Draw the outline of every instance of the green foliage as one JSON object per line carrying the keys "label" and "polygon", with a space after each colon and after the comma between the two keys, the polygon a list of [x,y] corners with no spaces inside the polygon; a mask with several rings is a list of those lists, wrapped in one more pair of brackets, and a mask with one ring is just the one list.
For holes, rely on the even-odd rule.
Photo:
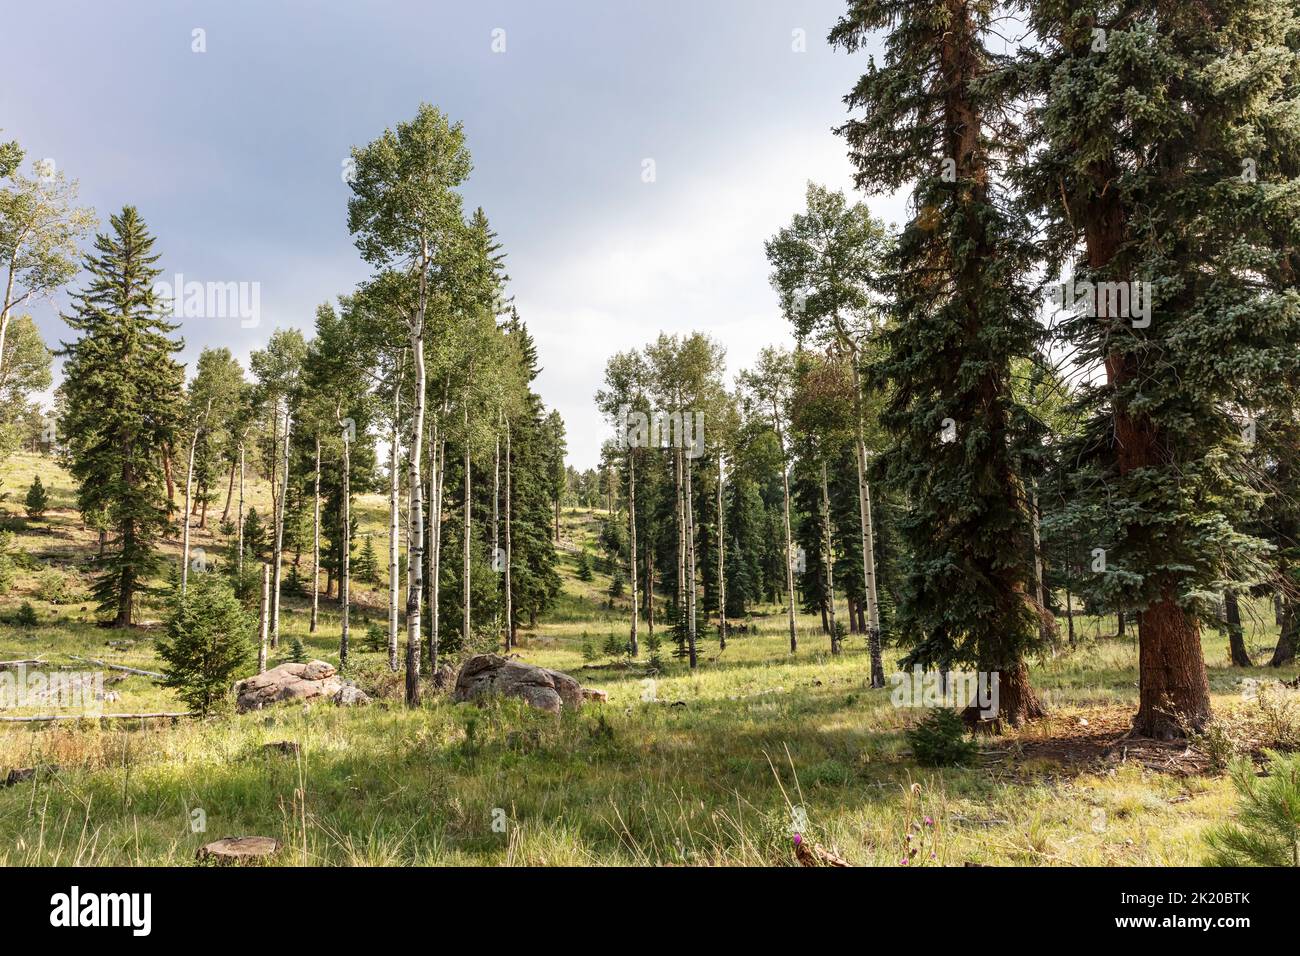
{"label": "green foliage", "polygon": [[295,663],[304,663],[306,660],[306,652],[305,647],[300,637],[296,635],[291,638],[289,660]]}
{"label": "green foliage", "polygon": [[365,649],[372,652],[380,652],[387,649],[387,629],[376,622],[370,622],[366,628],[362,643]]}
{"label": "green foliage", "polygon": [[1233,784],[1240,798],[1236,819],[1211,828],[1204,837],[1211,853],[1208,863],[1219,866],[1281,866],[1300,867],[1300,755],[1270,751],[1265,752],[1268,759],[1265,776],[1259,777],[1252,762],[1246,759],[1234,760],[1231,773]]}
{"label": "green foliage", "polygon": [[608,590],[611,606],[614,599],[621,598],[625,592],[626,582],[624,573],[621,567],[616,565],[611,578],[611,583]]}
{"label": "green foliage", "polygon": [[905,732],[905,736],[912,749],[913,756],[920,765],[930,767],[944,767],[964,765],[973,759],[977,751],[975,743],[967,738],[965,727],[959,712],[948,708],[939,708],[933,710]]}
{"label": "green foliage", "polygon": [[58,569],[50,567],[43,570],[37,576],[37,596],[43,601],[56,605],[67,604],[72,600],[72,591],[69,581],[68,576]]}
{"label": "green foliage", "polygon": [[580,552],[578,557],[577,574],[578,579],[588,583],[593,579],[593,572],[589,555],[584,547]]}
{"label": "green foliage", "polygon": [[164,685],[172,688],[191,709],[204,715],[223,708],[229,703],[233,682],[253,654],[254,621],[237,599],[224,577],[210,573],[191,575],[185,596],[178,599],[166,627],[166,634],[156,642],[157,653],[163,662]]}
{"label": "green foliage", "polygon": [[597,653],[588,634],[585,631],[582,636],[581,652],[584,662],[591,663],[597,659]]}
{"label": "green foliage", "polygon": [[29,601],[24,601],[20,606],[15,618],[15,622],[18,626],[25,627],[35,627],[38,623],[38,618],[35,610]]}
{"label": "green foliage", "polygon": [[373,545],[372,535],[367,534],[364,539],[364,543],[351,569],[352,573],[358,581],[374,586],[379,584],[378,571],[378,561]]}
{"label": "green foliage", "polygon": [[12,588],[16,578],[16,564],[15,557],[11,551],[13,539],[12,532],[0,531],[0,595],[4,595]]}
{"label": "green foliage", "polygon": [[606,637],[603,643],[602,650],[607,656],[618,657],[624,655],[627,651],[627,642],[616,633],[610,633]]}
{"label": "green foliage", "polygon": [[49,497],[39,475],[36,475],[25,497],[25,510],[30,519],[39,519],[44,515],[49,506]]}
{"label": "green foliage", "polygon": [[159,273],[153,239],[135,208],[128,206],[111,218],[112,232],[96,237],[95,251],[84,259],[89,280],[64,319],[80,337],[66,348],[61,390],[62,424],[71,471],[78,484],[77,504],[83,515],[103,515],[111,544],[100,563],[101,571],[94,589],[100,611],[110,614],[116,626],[133,624],[135,599],[159,564],[155,547],[168,522],[160,449],[176,447],[184,375],[174,355],[182,346],[172,335],[178,327],[161,317],[165,306],[153,284]]}

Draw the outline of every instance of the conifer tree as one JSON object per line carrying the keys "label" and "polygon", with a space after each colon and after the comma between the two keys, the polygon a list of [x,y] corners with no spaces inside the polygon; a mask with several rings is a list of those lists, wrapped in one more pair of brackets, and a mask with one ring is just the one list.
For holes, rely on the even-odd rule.
{"label": "conifer tree", "polygon": [[886,354],[874,364],[874,379],[891,390],[881,420],[893,443],[881,462],[891,484],[906,493],[911,508],[901,528],[914,555],[899,616],[902,633],[914,645],[908,662],[932,666],[971,664],[1000,676],[1000,719],[1014,725],[1042,714],[1023,659],[1040,638],[1040,618],[1032,598],[1028,503],[1019,470],[1030,427],[1011,390],[1011,360],[1034,354],[1039,336],[1026,274],[1030,264],[1025,228],[996,179],[1015,127],[1004,87],[997,82],[1004,66],[989,48],[997,4],[984,0],[856,0],[829,35],[832,43],[852,53],[861,50],[876,30],[887,30],[882,64],[873,61],[844,101],[857,114],[839,129],[849,145],[858,188],[887,193],[913,180],[912,216],[889,254]]}
{"label": "conifer tree", "polygon": [[97,235],[94,252],[86,256],[87,286],[73,300],[72,312],[63,318],[81,336],[71,344],[63,343],[64,366],[62,435],[66,436],[71,472],[78,483],[77,504],[83,515],[101,515],[111,536],[94,589],[101,611],[111,614],[113,626],[126,627],[134,622],[135,599],[157,567],[156,543],[167,524],[167,508],[159,449],[173,446],[177,434],[183,378],[182,368],[173,357],[183,343],[171,337],[176,328],[159,314],[163,304],[152,287],[159,270],[153,240],[134,206],[111,217],[111,232]]}
{"label": "conifer tree", "polygon": [[1105,585],[1116,604],[1137,610],[1140,654],[1137,733],[1167,739],[1204,726],[1211,713],[1199,623],[1224,590],[1264,577],[1262,542],[1240,530],[1258,498],[1240,461],[1245,450],[1241,408],[1285,407],[1299,356],[1300,311],[1295,298],[1297,242],[1293,201],[1300,165],[1294,93],[1300,73],[1296,6],[1255,0],[1202,4],[1039,0],[1025,4],[1041,41],[1025,67],[1042,99],[1027,128],[1040,159],[1026,171],[1026,191],[1045,218],[1053,274],[1067,279],[1064,329],[1082,365],[1100,372],[1083,396],[1088,417],[1076,447],[1088,478],[1083,504],[1103,502],[1115,520],[1115,540],[1105,551]]}

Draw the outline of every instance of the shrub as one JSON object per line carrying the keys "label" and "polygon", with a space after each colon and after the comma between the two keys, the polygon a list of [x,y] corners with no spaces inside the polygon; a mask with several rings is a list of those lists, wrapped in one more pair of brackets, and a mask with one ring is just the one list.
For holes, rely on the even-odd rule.
{"label": "shrub", "polygon": [[18,626],[27,627],[35,627],[38,623],[38,619],[35,610],[30,602],[24,601],[18,611],[15,618],[15,622]]}
{"label": "shrub", "polygon": [[595,650],[588,634],[584,631],[583,636],[581,653],[584,660],[589,663],[596,660],[597,654]]}
{"label": "shrub", "polygon": [[615,657],[621,656],[627,652],[628,648],[627,642],[615,633],[611,633],[604,639],[602,650],[607,655]]}
{"label": "shrub", "polygon": [[43,601],[57,605],[69,603],[72,599],[71,590],[67,576],[58,569],[50,567],[40,572],[37,579],[37,596]]}
{"label": "shrub", "polygon": [[306,660],[306,652],[301,638],[295,635],[291,640],[289,660],[295,663],[304,663]]}
{"label": "shrub", "polygon": [[34,479],[25,497],[25,507],[28,517],[32,519],[38,519],[44,515],[49,505],[49,497],[38,474]]}
{"label": "shrub", "polygon": [[585,549],[580,552],[578,560],[577,577],[584,582],[590,582],[593,578],[593,574],[590,558]]}
{"label": "shrub", "polygon": [[1204,837],[1211,851],[1209,863],[1220,866],[1300,866],[1300,755],[1285,755],[1277,751],[1268,750],[1267,776],[1259,778],[1250,760],[1240,759],[1233,762],[1231,775],[1234,786],[1241,798],[1235,820],[1211,828]]}
{"label": "shrub", "polygon": [[962,765],[973,759],[977,750],[976,745],[966,737],[966,730],[960,715],[955,709],[941,708],[932,711],[924,718],[904,733],[915,758],[923,766],[937,767]]}
{"label": "shrub", "polygon": [[387,650],[387,629],[376,622],[370,622],[367,627],[363,641],[363,646],[367,651],[377,652]]}
{"label": "shrub", "polygon": [[205,715],[222,708],[229,703],[232,684],[238,672],[252,658],[254,622],[239,602],[226,580],[216,574],[199,574],[191,580],[185,596],[177,600],[164,637],[157,640],[157,650],[164,663],[164,685],[175,689],[180,697],[192,710]]}

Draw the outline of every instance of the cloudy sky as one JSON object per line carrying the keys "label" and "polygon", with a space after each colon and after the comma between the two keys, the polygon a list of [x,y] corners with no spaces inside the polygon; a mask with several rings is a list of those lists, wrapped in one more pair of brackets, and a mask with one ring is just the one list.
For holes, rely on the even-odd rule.
{"label": "cloudy sky", "polygon": [[[200,281],[260,283],[261,322],[245,329],[237,318],[184,320],[187,363],[205,346],[226,345],[243,361],[280,326],[311,327],[316,304],[350,290],[368,274],[347,233],[343,164],[349,150],[431,102],[465,125],[475,169],[464,191],[467,209],[483,205],[508,254],[509,289],[536,339],[544,369],[536,388],[567,420],[571,464],[591,467],[609,430],[591,405],[608,356],[666,332],[706,331],[725,344],[731,373],[751,362],[762,345],[791,340],[768,283],[762,242],[799,210],[807,179],[848,189],[850,170],[842,141],[830,131],[846,116],[841,98],[864,68],[865,56],[831,51],[824,39],[844,0],[518,0],[514,2],[295,2],[136,0],[130,3],[64,2],[10,6],[4,14],[6,71],[0,87],[0,133],[80,182],[81,196],[101,217],[134,203],[156,235],[165,272]],[[51,345],[68,334],[54,300],[31,310]],[[870,202],[887,222],[902,219],[897,198]],[[644,160],[654,160],[655,182],[643,181]],[[198,29],[207,51],[193,52]]]}

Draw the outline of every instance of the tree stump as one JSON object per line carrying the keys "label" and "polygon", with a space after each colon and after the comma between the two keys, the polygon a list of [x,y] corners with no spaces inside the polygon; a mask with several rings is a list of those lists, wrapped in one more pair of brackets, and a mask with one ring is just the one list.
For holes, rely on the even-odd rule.
{"label": "tree stump", "polygon": [[267,860],[281,848],[281,842],[273,838],[253,836],[227,837],[202,847],[197,852],[197,859],[201,861],[213,861],[220,863],[240,864]]}

